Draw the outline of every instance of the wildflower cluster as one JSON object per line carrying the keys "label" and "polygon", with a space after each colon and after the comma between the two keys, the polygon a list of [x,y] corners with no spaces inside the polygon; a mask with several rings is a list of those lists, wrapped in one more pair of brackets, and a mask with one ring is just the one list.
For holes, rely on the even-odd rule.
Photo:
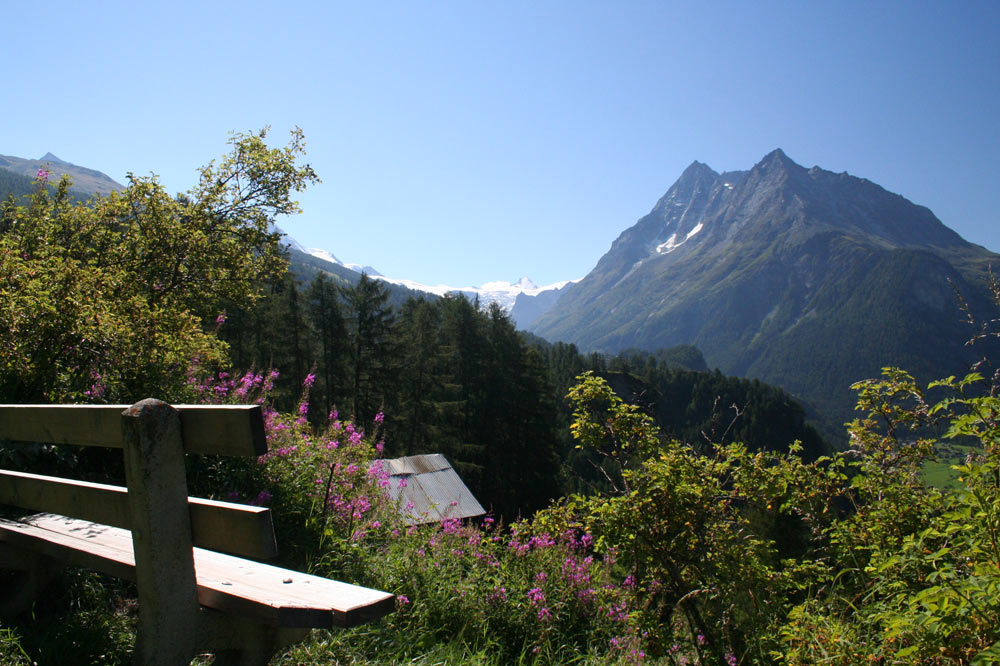
{"label": "wildflower cluster", "polygon": [[201,402],[215,404],[262,404],[268,451],[246,468],[228,460],[216,464],[222,468],[210,470],[200,485],[229,500],[274,507],[275,528],[284,551],[299,549],[298,559],[319,566],[323,561],[334,562],[331,552],[339,541],[359,543],[397,527],[398,521],[388,499],[389,474],[375,458],[382,453],[383,443],[377,440],[383,418],[381,414],[376,417],[369,434],[351,420],[341,419],[336,409],[330,412],[324,427],[315,429],[306,418],[309,412],[309,393],[316,379],[312,372],[305,378],[297,405],[292,413],[279,413],[272,407],[271,396],[279,371],[258,372],[251,370],[239,375],[223,371],[209,374],[199,373],[200,366],[194,362],[188,374],[188,386]]}
{"label": "wildflower cluster", "polygon": [[408,636],[426,635],[429,641],[447,641],[459,635],[470,641],[469,627],[475,627],[475,640],[501,651],[510,660],[572,649],[580,652],[613,650],[616,638],[630,634],[629,609],[635,596],[612,577],[613,559],[594,558],[590,534],[569,531],[553,536],[522,520],[506,530],[488,517],[479,526],[450,518],[435,524],[408,528],[389,542],[385,555],[386,586],[405,588],[412,604],[393,619]]}
{"label": "wildflower cluster", "polygon": [[495,645],[511,658],[551,653],[571,645],[580,651],[609,652],[633,662],[643,657],[633,620],[636,590],[615,573],[614,552],[595,557],[593,535],[576,527],[553,531],[524,520],[506,528],[487,516],[479,525],[454,519],[423,525],[406,525],[401,516],[413,514],[409,507],[397,507],[390,498],[390,484],[406,485],[405,478],[391,478],[379,459],[384,449],[380,436],[384,416],[378,413],[367,431],[332,410],[323,429],[313,428],[307,420],[312,374],[303,381],[301,398],[293,412],[280,415],[269,406],[268,395],[278,374],[249,372],[242,375],[215,374],[205,379],[191,379],[191,386],[207,400],[218,402],[257,402],[264,405],[268,452],[257,461],[252,487],[264,492],[246,491],[242,500],[271,505],[282,544],[309,544],[297,555],[319,573],[337,576],[397,593],[397,612],[387,619],[389,630],[410,637],[400,643],[411,645],[451,640],[458,636],[474,644]]}
{"label": "wildflower cluster", "polygon": [[303,384],[303,394],[293,414],[279,414],[268,408],[265,412],[265,429],[268,440],[268,453],[259,458],[264,480],[285,506],[283,510],[297,516],[305,529],[319,536],[319,550],[330,547],[333,542],[361,542],[394,527],[398,521],[388,499],[389,474],[376,457],[383,449],[382,441],[376,441],[380,431],[381,413],[376,419],[369,434],[351,420],[342,420],[336,410],[330,412],[325,427],[315,430],[306,419],[309,409],[308,394],[316,376],[309,374]]}
{"label": "wildflower cluster", "polygon": [[200,362],[196,360],[188,368],[186,385],[197,402],[205,404],[265,404],[279,375],[278,371],[273,369],[266,373],[257,372],[250,370],[239,376],[233,375],[226,371],[204,374]]}

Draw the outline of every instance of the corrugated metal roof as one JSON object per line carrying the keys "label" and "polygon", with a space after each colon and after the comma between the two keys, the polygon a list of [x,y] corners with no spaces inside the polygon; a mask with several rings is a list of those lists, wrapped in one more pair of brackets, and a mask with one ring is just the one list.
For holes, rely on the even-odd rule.
{"label": "corrugated metal roof", "polygon": [[444,456],[440,454],[428,454],[380,461],[389,473],[389,493],[408,523],[413,524],[433,523],[448,518],[468,518],[482,515],[486,512],[469,490]]}

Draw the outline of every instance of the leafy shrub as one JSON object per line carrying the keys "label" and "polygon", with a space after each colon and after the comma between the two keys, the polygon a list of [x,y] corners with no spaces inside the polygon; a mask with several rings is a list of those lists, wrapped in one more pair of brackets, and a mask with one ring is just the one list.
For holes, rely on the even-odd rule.
{"label": "leafy shrub", "polygon": [[[830,578],[828,591],[794,608],[782,632],[784,660],[794,664],[814,663],[822,655],[835,664],[858,663],[862,658],[880,663],[985,664],[1000,662],[1000,481],[1000,401],[995,380],[986,384],[979,373],[932,383],[929,388],[946,388],[948,396],[931,405],[910,375],[896,370],[887,370],[883,379],[860,383],[860,405],[868,410],[868,417],[855,422],[851,429],[855,444],[867,454],[858,462],[859,472],[853,482],[859,509],[847,519],[831,525],[829,533],[837,546],[838,576]],[[919,483],[921,463],[933,454],[933,441],[906,438],[917,428],[940,418],[949,426],[944,437],[974,439],[980,446],[956,470],[959,474],[957,487],[941,492]]]}
{"label": "leafy shrub", "polygon": [[801,448],[793,444],[788,453],[750,452],[743,444],[715,445],[706,456],[679,442],[664,438],[649,416],[618,398],[604,380],[587,373],[568,395],[574,406],[573,435],[582,446],[606,458],[602,468],[611,490],[604,494],[569,497],[562,505],[536,516],[535,523],[574,526],[594,535],[596,553],[614,557],[636,599],[629,610],[635,637],[641,638],[642,650],[678,663],[744,663],[766,659],[766,651],[790,601],[796,598],[822,568],[809,560],[812,533],[825,509],[825,492],[844,480],[839,467],[824,459],[808,464],[797,455]]}
{"label": "leafy shrub", "polygon": [[302,132],[295,130],[286,149],[268,149],[264,132],[233,135],[231,153],[201,169],[199,183],[185,195],[171,197],[155,177],[142,178],[130,175],[127,189],[83,203],[73,200],[65,177],[51,197],[41,171],[37,191],[20,206],[11,200],[0,205],[0,308],[5,314],[0,333],[0,401],[30,401],[130,402],[152,395],[174,401],[183,396],[184,371],[193,357],[215,364],[224,364],[227,347],[202,322],[216,318],[222,300],[250,306],[259,296],[261,281],[278,275],[286,267],[272,223],[277,215],[298,212],[290,194],[317,180],[310,166],[295,165],[303,150]]}

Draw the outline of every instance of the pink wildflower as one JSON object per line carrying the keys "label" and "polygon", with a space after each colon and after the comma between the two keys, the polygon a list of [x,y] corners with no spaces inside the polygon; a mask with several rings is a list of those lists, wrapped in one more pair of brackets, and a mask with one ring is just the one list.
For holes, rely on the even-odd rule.
{"label": "pink wildflower", "polygon": [[495,603],[501,601],[507,600],[507,592],[505,586],[494,586],[493,592],[487,596],[486,601],[489,603]]}

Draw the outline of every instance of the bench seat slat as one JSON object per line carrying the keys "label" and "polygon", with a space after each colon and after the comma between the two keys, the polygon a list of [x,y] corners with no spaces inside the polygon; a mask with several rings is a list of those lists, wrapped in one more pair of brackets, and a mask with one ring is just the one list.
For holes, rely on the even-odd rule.
{"label": "bench seat slat", "polygon": [[[131,517],[126,487],[4,470],[0,470],[0,504],[14,505],[28,510],[53,513],[126,529],[131,529]],[[277,555],[277,550],[270,511],[266,508],[192,497],[188,497],[193,543],[197,546],[258,559],[267,559]]]}
{"label": "bench seat slat", "polygon": [[[37,552],[68,564],[97,571],[127,580],[135,581],[134,556],[130,549],[124,548],[113,538],[106,538],[107,531],[118,529],[81,520],[71,531],[69,524],[64,531],[48,529],[34,525],[26,521],[13,521],[0,519],[0,541],[26,551]],[[45,513],[38,517],[48,517]],[[81,548],[82,543],[87,547]]]}
{"label": "bench seat slat", "polygon": [[[131,405],[0,405],[0,439],[19,441],[122,448],[121,413]],[[267,452],[262,409],[259,405],[174,405],[180,413],[185,453],[243,456],[260,456]]]}
{"label": "bench seat slat", "polygon": [[[348,627],[386,615],[394,609],[395,597],[391,594],[251,561],[195,547],[194,554],[199,602],[204,606],[249,616],[270,625],[288,627]],[[129,579],[134,579],[134,559],[131,548],[131,536],[128,530],[50,514],[40,514],[20,521],[0,520],[0,540],[16,547],[30,548],[71,563]]]}
{"label": "bench seat slat", "polygon": [[[246,612],[241,605],[248,600],[265,600],[273,605],[277,618],[270,622],[280,626],[349,627],[378,618],[394,610],[396,598],[392,594],[273,566],[244,560],[220,553],[195,549],[196,570],[199,586],[199,600],[203,605],[233,612]],[[213,597],[220,590],[226,593],[217,599]],[[294,620],[290,617],[303,614],[303,620]]]}

